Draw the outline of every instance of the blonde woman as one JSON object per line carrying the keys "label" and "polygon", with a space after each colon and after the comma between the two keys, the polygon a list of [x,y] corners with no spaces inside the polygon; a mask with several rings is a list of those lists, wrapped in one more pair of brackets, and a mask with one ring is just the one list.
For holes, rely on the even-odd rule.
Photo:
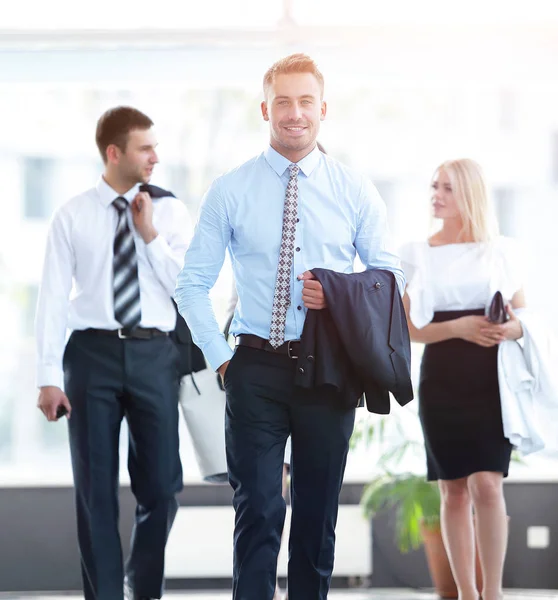
{"label": "blonde woman", "polygon": [[[426,241],[406,245],[401,252],[408,283],[404,299],[412,341],[426,344],[421,366],[419,392],[419,411],[426,445],[428,480],[438,480],[442,498],[441,513],[442,532],[459,592],[459,600],[478,600],[474,570],[475,530],[484,580],[483,600],[501,600],[503,567],[507,543],[507,521],[502,479],[507,476],[512,446],[504,436],[497,373],[497,351],[499,342],[522,337],[522,327],[513,310],[524,306],[519,255],[512,240],[497,235],[489,207],[484,177],[478,164],[468,159],[446,161],[436,170],[432,182],[432,215],[441,221],[441,229]],[[501,291],[508,304],[509,321],[502,325],[491,324],[485,317],[485,309],[495,291]],[[472,524],[474,508],[476,527]]]}

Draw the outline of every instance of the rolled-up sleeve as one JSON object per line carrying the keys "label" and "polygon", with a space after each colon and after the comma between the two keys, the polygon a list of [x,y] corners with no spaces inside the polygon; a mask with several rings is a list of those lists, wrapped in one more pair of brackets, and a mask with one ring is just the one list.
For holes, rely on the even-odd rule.
{"label": "rolled-up sleeve", "polygon": [[232,351],[220,330],[212,306],[209,294],[218,277],[224,261],[225,255],[231,236],[231,230],[223,196],[220,187],[220,180],[216,179],[204,197],[192,240],[185,255],[183,267],[177,278],[175,297],[180,314],[184,317],[191,331],[194,342],[200,347],[211,367],[215,370],[232,357]]}
{"label": "rolled-up sleeve", "polygon": [[405,278],[399,257],[396,251],[396,247],[389,230],[386,206],[374,185],[367,178],[363,178],[359,201],[360,208],[355,243],[355,247],[360,259],[367,269],[382,269],[391,271],[395,276],[401,295],[405,289]]}

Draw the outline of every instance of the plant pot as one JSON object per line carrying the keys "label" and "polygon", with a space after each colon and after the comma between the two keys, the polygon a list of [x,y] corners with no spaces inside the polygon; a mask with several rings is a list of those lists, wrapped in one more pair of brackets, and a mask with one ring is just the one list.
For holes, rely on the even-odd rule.
{"label": "plant pot", "polygon": [[428,526],[421,522],[421,533],[424,543],[425,552],[430,573],[433,585],[439,597],[445,599],[453,599],[457,598],[457,588],[452,574],[450,565],[443,541],[440,528]]}

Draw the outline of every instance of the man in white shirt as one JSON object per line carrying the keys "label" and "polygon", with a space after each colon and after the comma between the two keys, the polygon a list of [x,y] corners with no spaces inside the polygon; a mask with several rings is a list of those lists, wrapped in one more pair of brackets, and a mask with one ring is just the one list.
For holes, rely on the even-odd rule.
{"label": "man in white shirt", "polygon": [[[177,509],[176,495],[182,488],[182,471],[178,449],[178,351],[167,333],[175,328],[176,314],[171,298],[190,235],[190,223],[185,205],[167,193],[155,200],[139,186],[148,183],[158,159],[152,120],[131,107],[117,107],[104,113],[97,123],[96,140],[106,169],[95,187],[65,203],[55,214],[50,227],[36,319],[39,399],[38,405],[49,421],[56,421],[65,411],[69,418],[69,433],[76,497],[77,522],[85,599],[89,600],[122,599],[125,588],[131,598],[161,598],[163,589],[165,543]],[[121,544],[118,529],[119,436],[122,417],[126,417],[130,433],[128,466],[137,507],[130,554],[125,566],[125,587]],[[66,345],[66,329],[73,331]]]}

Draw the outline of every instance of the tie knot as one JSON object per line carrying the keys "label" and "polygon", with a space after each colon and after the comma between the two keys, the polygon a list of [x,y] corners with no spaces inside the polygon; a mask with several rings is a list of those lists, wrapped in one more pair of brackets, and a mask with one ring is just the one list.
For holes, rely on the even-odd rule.
{"label": "tie knot", "polygon": [[119,213],[126,211],[128,204],[127,200],[124,197],[120,196],[113,201],[113,204]]}
{"label": "tie knot", "polygon": [[290,173],[291,177],[295,177],[297,176],[300,169],[298,165],[294,163],[291,163],[289,166]]}

